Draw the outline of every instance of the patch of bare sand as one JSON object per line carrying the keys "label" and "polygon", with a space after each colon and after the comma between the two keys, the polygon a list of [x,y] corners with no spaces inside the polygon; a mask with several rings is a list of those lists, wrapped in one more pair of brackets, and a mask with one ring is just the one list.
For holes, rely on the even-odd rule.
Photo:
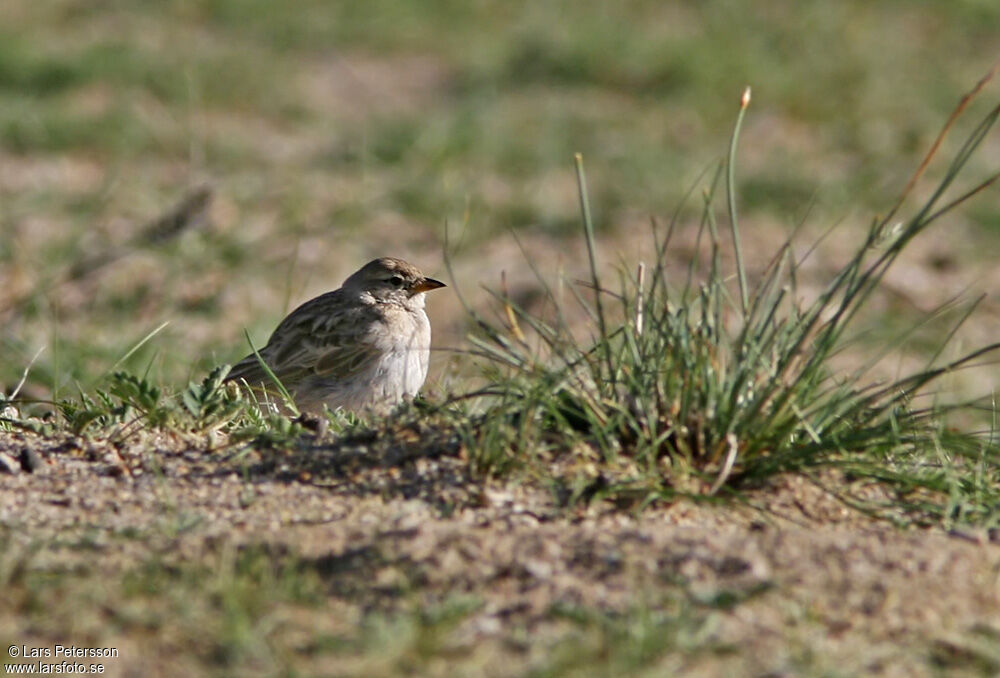
{"label": "patch of bare sand", "polygon": [[[1000,545],[950,537],[937,530],[900,532],[850,510],[802,478],[783,478],[749,495],[762,509],[677,502],[633,516],[602,504],[570,510],[556,505],[550,492],[523,484],[473,483],[457,448],[444,441],[427,457],[401,448],[381,448],[375,438],[334,445],[318,440],[292,452],[255,452],[236,460],[228,449],[206,452],[204,439],[169,436],[127,436],[117,445],[104,441],[46,440],[10,433],[0,436],[0,451],[16,456],[23,446],[35,447],[45,460],[39,472],[0,475],[0,521],[7,544],[49,544],[36,554],[36,563],[69,558],[99,559],[109,573],[122,572],[151,557],[197,559],[223,545],[260,545],[297,555],[323,575],[330,593],[326,605],[342,619],[358,619],[369,611],[397,612],[418,600],[430,605],[465,596],[481,602],[454,632],[453,643],[495,656],[493,675],[515,675],[540,660],[545,648],[567,633],[567,621],[553,609],[585,609],[625,616],[637,610],[670,611],[681,602],[699,609],[702,640],[727,652],[666,653],[664,664],[697,676],[725,673],[786,675],[808,656],[809,666],[852,675],[930,675],[929,649],[980,626],[1000,631]],[[156,655],[156,639],[124,629],[121,640],[141,650],[132,657]],[[82,534],[93,547],[80,554],[59,547]],[[5,626],[19,637],[32,636],[14,617]],[[115,538],[125,531],[143,535],[139,540]],[[128,674],[127,662],[114,667]]]}

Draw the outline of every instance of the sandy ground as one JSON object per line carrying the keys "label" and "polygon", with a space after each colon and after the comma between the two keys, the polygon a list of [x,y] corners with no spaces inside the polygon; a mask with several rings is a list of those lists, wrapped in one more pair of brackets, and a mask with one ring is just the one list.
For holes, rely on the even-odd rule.
{"label": "sandy ground", "polygon": [[[404,608],[415,592],[425,606],[467,595],[479,602],[449,637],[455,652],[480,655],[487,675],[516,675],[532,667],[566,631],[567,620],[554,609],[590,610],[612,615],[690,611],[695,621],[677,633],[696,633],[688,648],[675,637],[654,668],[694,675],[930,675],[950,662],[992,670],[976,638],[996,643],[1000,633],[1000,547],[987,532],[900,531],[854,512],[801,478],[784,478],[748,495],[748,505],[713,506],[681,502],[633,515],[602,504],[571,509],[556,507],[549,492],[521,484],[474,483],[465,475],[465,464],[446,447],[428,457],[318,441],[295,452],[234,454],[234,448],[205,451],[204,440],[139,436],[116,443],[48,440],[8,432],[0,437],[0,450],[15,458],[26,445],[38,451],[43,462],[38,471],[0,474],[0,522],[7,555],[42,543],[32,567],[60,560],[85,560],[111,577],[154,553],[163,558],[197,559],[224,548],[260,545],[277,553],[293,552],[320,571],[329,592],[326,605],[344,625],[373,612],[391,614]],[[108,629],[101,643],[129,649],[126,656],[106,664],[117,675],[169,675],[186,662],[154,635]],[[26,615],[5,614],[0,635],[39,645],[56,641]],[[82,553],[62,546],[85,534],[92,546]],[[372,669],[364,660],[341,665],[348,674]],[[126,533],[143,535],[138,539],[115,538]]]}

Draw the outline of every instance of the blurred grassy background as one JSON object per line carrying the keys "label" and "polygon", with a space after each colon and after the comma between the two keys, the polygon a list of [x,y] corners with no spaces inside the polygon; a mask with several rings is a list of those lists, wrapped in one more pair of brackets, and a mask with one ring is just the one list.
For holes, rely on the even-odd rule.
{"label": "blurred grassy background", "polygon": [[[289,306],[331,288],[371,256],[391,254],[412,259],[432,274],[441,275],[446,223],[464,287],[495,282],[511,253],[509,229],[552,245],[539,255],[559,258],[564,238],[577,236],[577,206],[571,159],[578,150],[586,157],[592,200],[605,241],[627,247],[631,223],[670,214],[697,175],[723,153],[743,86],[753,85],[754,99],[741,145],[740,196],[746,238],[767,239],[807,217],[822,229],[842,219],[866,223],[873,212],[887,209],[957,101],[1000,55],[1000,5],[990,0],[697,1],[559,2],[365,0],[356,2],[241,0],[5,0],[0,6],[0,289],[9,308],[0,319],[0,384],[9,390],[42,345],[24,393],[38,398],[90,387],[151,330],[168,320],[168,326],[121,365],[166,381],[181,381],[244,354],[243,327],[261,343]],[[210,222],[172,242],[139,251],[83,279],[56,284],[76,263],[128,240],[196,185],[215,190]],[[993,244],[1000,227],[1000,199],[993,192],[962,212],[976,235]],[[454,300],[443,296],[430,304],[440,343],[455,345],[464,328]],[[995,140],[977,162],[1000,155]]]}

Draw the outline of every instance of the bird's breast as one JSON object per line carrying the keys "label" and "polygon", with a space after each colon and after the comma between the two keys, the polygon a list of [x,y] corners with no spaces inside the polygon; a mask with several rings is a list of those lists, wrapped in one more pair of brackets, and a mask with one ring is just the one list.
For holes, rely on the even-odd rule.
{"label": "bird's breast", "polygon": [[384,353],[381,368],[381,378],[385,379],[389,391],[397,391],[399,397],[415,396],[425,380],[428,368],[431,333],[429,321],[424,311],[414,312],[407,311],[390,322],[389,343],[388,350]]}

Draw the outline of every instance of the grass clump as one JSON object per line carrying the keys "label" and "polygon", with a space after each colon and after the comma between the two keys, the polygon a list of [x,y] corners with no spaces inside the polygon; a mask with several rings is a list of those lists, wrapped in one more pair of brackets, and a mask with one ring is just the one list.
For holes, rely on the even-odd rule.
{"label": "grass clump", "polygon": [[[750,91],[744,95],[727,162],[716,171],[704,198],[698,242],[707,240],[711,262],[704,273],[693,262],[681,287],[669,281],[664,261],[677,220],[663,233],[654,224],[655,260],[649,268],[640,263],[634,275],[622,269],[617,293],[602,281],[582,160],[577,156],[580,201],[589,262],[589,295],[569,286],[588,319],[589,341],[579,340],[550,286],[544,287],[555,317],[541,317],[520,307],[504,290],[495,293],[504,321],[495,323],[477,315],[476,351],[490,360],[494,385],[485,392],[495,398],[477,435],[494,441],[506,431],[508,450],[482,445],[475,456],[485,470],[512,463],[532,449],[547,460],[565,461],[572,472],[554,479],[577,496],[605,496],[646,500],[680,493],[704,496],[740,488],[784,471],[836,467],[862,477],[886,482],[911,500],[896,504],[950,520],[995,521],[998,449],[994,435],[960,432],[946,426],[950,413],[975,409],[975,403],[939,404],[928,387],[955,370],[976,365],[1000,344],[991,344],[950,362],[938,363],[943,346],[922,370],[883,384],[868,383],[867,372],[883,353],[850,374],[838,374],[830,363],[849,339],[848,331],[902,250],[931,224],[997,180],[996,174],[952,199],[945,196],[1000,114],[1000,105],[989,112],[956,153],[935,190],[912,216],[897,220],[897,210],[937,154],[941,142],[988,76],[960,103],[892,211],[875,221],[853,256],[814,301],[804,302],[797,288],[797,261],[788,240],[752,285],[742,260],[734,192],[735,150]],[[722,271],[715,197],[724,184],[735,255],[735,273]]]}

